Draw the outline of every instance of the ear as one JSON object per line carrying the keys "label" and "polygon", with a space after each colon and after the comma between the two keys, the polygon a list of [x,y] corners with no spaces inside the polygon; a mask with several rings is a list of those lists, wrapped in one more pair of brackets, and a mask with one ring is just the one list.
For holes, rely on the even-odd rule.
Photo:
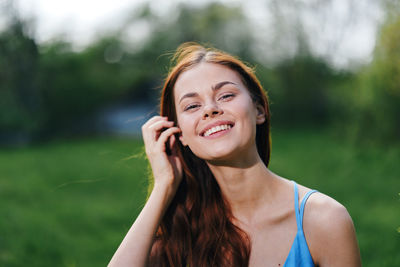
{"label": "ear", "polygon": [[187,143],[185,141],[183,136],[181,135],[183,134],[180,134],[179,139],[183,146],[187,146]]}
{"label": "ear", "polygon": [[265,122],[266,118],[266,113],[264,107],[260,104],[256,104],[256,113],[257,111],[256,122],[257,124],[261,124]]}

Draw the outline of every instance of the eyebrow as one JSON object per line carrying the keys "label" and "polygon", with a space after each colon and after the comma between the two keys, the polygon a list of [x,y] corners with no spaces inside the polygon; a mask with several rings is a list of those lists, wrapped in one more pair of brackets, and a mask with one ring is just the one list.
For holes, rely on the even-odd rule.
{"label": "eyebrow", "polygon": [[[234,82],[228,81],[223,81],[216,84],[211,87],[212,91],[216,91],[223,87],[223,86],[227,84],[231,84],[236,85]],[[186,98],[198,96],[198,93],[192,92],[186,93],[188,94],[183,95],[179,101],[179,103],[184,99]]]}

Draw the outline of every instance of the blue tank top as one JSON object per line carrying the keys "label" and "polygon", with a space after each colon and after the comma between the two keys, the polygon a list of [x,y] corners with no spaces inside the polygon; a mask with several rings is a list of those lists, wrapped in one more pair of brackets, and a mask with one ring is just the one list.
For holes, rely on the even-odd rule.
{"label": "blue tank top", "polygon": [[299,207],[299,200],[297,184],[293,180],[294,186],[294,199],[297,228],[297,233],[288,256],[283,266],[286,267],[314,267],[314,264],[306,241],[303,230],[303,217],[304,209],[306,202],[308,198],[312,193],[316,192],[316,190],[312,190],[308,192],[304,197],[300,205],[300,210]]}

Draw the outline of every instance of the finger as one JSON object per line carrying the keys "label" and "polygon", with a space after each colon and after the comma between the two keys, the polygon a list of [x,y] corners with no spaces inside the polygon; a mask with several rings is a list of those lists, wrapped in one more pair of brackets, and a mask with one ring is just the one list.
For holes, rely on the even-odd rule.
{"label": "finger", "polygon": [[158,131],[167,126],[169,126],[169,127],[175,123],[173,121],[161,120],[159,121],[157,121],[152,124],[147,128],[150,129],[154,129],[152,130]]}
{"label": "finger", "polygon": [[158,140],[159,137],[161,133],[162,132],[171,127],[174,126],[174,122],[172,121],[159,121],[150,126],[148,130],[151,132],[151,137],[152,135],[153,140]]}
{"label": "finger", "polygon": [[148,133],[148,128],[152,125],[158,121],[165,121],[168,119],[165,117],[157,116],[153,116],[153,117],[149,119],[146,123],[143,124],[141,128],[143,137]]}
{"label": "finger", "polygon": [[181,129],[177,127],[172,127],[162,132],[157,142],[158,144],[163,146],[165,148],[166,143],[167,141],[171,136],[172,135],[181,131]]}
{"label": "finger", "polygon": [[162,120],[166,121],[167,119],[167,117],[158,116],[154,116],[151,118],[142,125],[142,130],[143,128],[147,128],[151,125],[158,121]]}
{"label": "finger", "polygon": [[164,128],[168,128],[172,126],[173,126],[174,122],[170,121],[163,120],[159,120],[148,126],[143,128],[142,127],[142,132],[144,140],[149,142],[157,140],[159,135],[160,135],[160,131]]}
{"label": "finger", "polygon": [[172,135],[169,140],[169,145],[172,149],[173,147],[174,146],[176,142],[176,138],[175,135]]}

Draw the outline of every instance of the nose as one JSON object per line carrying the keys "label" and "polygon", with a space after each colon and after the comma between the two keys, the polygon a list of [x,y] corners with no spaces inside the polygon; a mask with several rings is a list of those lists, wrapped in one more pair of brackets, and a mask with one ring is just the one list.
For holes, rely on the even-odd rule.
{"label": "nose", "polygon": [[213,102],[204,106],[203,115],[203,119],[209,118],[210,117],[214,117],[214,116],[223,114],[223,110],[221,108],[217,103]]}

